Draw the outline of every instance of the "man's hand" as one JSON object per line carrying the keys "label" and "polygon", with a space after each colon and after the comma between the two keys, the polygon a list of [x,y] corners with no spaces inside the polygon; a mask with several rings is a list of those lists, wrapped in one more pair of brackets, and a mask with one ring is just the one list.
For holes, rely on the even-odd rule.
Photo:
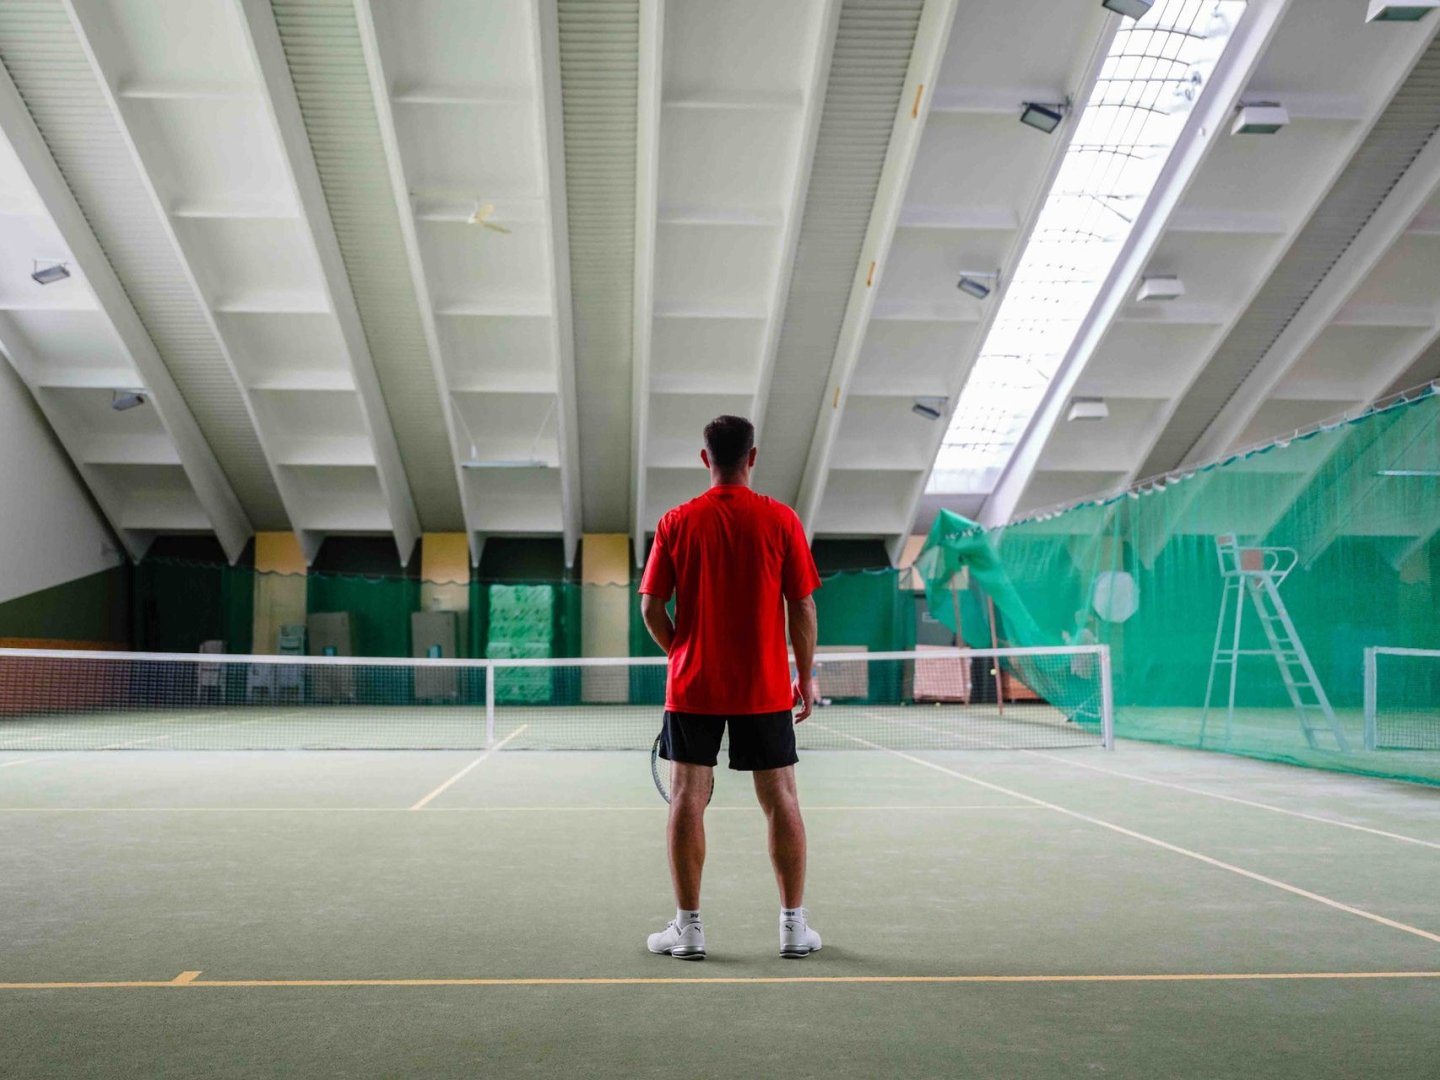
{"label": "man's hand", "polygon": [[806,678],[796,678],[792,684],[792,695],[794,705],[800,706],[800,710],[794,717],[794,722],[798,724],[806,719],[811,715],[814,704],[813,680]]}

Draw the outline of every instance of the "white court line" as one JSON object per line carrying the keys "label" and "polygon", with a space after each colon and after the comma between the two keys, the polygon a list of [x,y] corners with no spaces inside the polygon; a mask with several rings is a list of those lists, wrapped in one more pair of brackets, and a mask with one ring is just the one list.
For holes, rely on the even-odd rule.
{"label": "white court line", "polygon": [[0,762],[0,768],[4,768],[33,763],[39,761],[50,760],[61,755],[58,754],[43,754],[33,757],[26,757]]}
{"label": "white court line", "polygon": [[506,744],[526,730],[529,724],[523,724],[518,728],[486,751],[409,808],[413,811],[418,811],[422,809],[430,802],[484,761],[493,753],[502,749]]}
{"label": "white court line", "polygon": [[876,750],[882,751],[927,768],[1025,801],[1109,830],[1324,905],[1440,944],[1440,935],[1344,903],[1258,873],[1170,843],[1155,837],[956,771],[934,762],[882,746],[859,737],[817,725],[821,728]]}
{"label": "white court line", "polygon": [[1069,765],[1139,782],[1163,787],[1278,813],[1320,823],[1367,833],[1440,850],[1440,843],[1371,827],[1294,810],[1256,801],[1193,787],[1186,785],[1102,767],[1085,762],[1069,760],[1065,757],[1027,749],[1024,753]]}
{"label": "white court line", "polygon": [[[991,748],[1009,750],[1105,774],[1270,811],[1311,821],[1367,833],[1440,850],[1440,843],[1362,825],[1298,811],[1260,802],[1107,768],[1056,754],[991,742]],[[922,721],[898,720],[866,713],[874,718],[919,727],[940,734],[947,733]]]}

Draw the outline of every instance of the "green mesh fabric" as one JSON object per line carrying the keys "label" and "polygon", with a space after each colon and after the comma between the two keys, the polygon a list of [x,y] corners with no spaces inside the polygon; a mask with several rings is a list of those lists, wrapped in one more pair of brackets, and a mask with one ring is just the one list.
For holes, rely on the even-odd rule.
{"label": "green mesh fabric", "polygon": [[[999,644],[1030,645],[1100,642],[1112,648],[1118,735],[1345,771],[1440,783],[1440,708],[1431,692],[1440,681],[1440,655],[1376,664],[1376,722],[1403,715],[1404,748],[1366,750],[1364,650],[1373,646],[1440,650],[1440,396],[1433,393],[1206,467],[1160,485],[987,531],[957,514],[941,512],[918,562],[932,613],[974,646],[989,645],[991,603]],[[1283,669],[1303,683],[1297,664],[1277,662],[1250,588],[1262,589],[1258,574],[1225,576],[1220,551],[1226,546],[1253,569],[1295,563],[1275,589],[1333,714],[1333,724],[1302,686],[1302,710],[1291,701]],[[1232,709],[1229,663],[1217,664],[1207,712],[1207,693],[1216,647],[1233,648],[1234,595],[1225,625],[1217,632],[1226,580],[1240,583],[1243,608]]]}

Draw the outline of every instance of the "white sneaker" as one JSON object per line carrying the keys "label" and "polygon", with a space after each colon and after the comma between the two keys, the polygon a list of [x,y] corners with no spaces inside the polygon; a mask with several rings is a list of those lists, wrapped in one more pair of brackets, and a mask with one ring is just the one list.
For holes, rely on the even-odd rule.
{"label": "white sneaker", "polygon": [[702,924],[698,921],[688,923],[681,927],[673,919],[664,930],[649,935],[647,941],[649,951],[656,954],[668,954],[674,958],[688,960],[705,960],[706,951]]}
{"label": "white sneaker", "polygon": [[780,919],[780,957],[785,958],[803,958],[821,949],[822,943],[820,934],[808,926],[808,910],[801,909],[800,919],[787,918],[782,915]]}

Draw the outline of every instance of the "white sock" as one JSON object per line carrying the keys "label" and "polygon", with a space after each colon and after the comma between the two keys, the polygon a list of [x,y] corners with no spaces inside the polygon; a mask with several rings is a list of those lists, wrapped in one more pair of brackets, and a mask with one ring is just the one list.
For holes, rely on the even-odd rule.
{"label": "white sock", "polygon": [[701,921],[699,909],[690,910],[676,908],[675,924],[679,927],[683,927],[690,923],[698,923]]}
{"label": "white sock", "polygon": [[804,909],[799,907],[795,908],[782,908],[780,914],[781,919],[787,921],[804,921]]}

